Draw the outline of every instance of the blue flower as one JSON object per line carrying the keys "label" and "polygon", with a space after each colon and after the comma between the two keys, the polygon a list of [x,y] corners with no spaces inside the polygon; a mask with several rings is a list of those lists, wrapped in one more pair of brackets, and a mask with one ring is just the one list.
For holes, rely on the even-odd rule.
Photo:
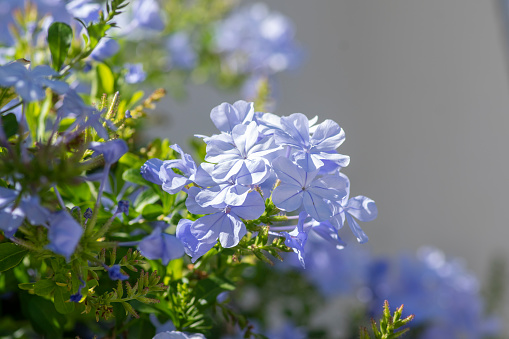
{"label": "blue flower", "polygon": [[297,253],[299,261],[304,269],[305,268],[304,253],[304,247],[306,243],[307,239],[307,233],[304,229],[304,221],[308,215],[306,212],[301,212],[299,215],[298,224],[295,230],[289,233],[287,232],[280,232],[285,236],[286,240],[285,241],[285,245],[293,249],[294,252]]}
{"label": "blue flower", "polygon": [[284,157],[278,157],[272,164],[281,184],[274,189],[272,196],[272,200],[277,207],[285,211],[294,211],[303,205],[306,212],[314,219],[318,221],[324,221],[328,219],[332,216],[332,210],[327,201],[334,200],[339,200],[346,195],[346,180],[338,176],[326,176],[316,179],[317,171],[311,172],[307,172],[303,169]]}
{"label": "blue flower", "polygon": [[97,142],[93,142],[89,148],[101,154],[103,154],[105,163],[108,165],[110,165],[116,162],[128,151],[128,147],[125,141],[121,139],[116,139],[101,143]]}
{"label": "blue flower", "polygon": [[147,180],[157,184],[162,185],[162,189],[170,194],[174,194],[182,190],[187,185],[194,181],[197,170],[195,162],[190,155],[185,153],[176,143],[170,147],[181,155],[181,159],[169,160],[163,161],[156,158],[150,159],[140,168],[141,175]]}
{"label": "blue flower", "polygon": [[165,331],[167,332],[162,332],[155,335],[152,339],[206,339],[204,335],[203,334],[195,333],[187,334],[183,332],[177,331]]}
{"label": "blue flower", "polygon": [[116,213],[123,213],[126,215],[130,214],[129,213],[129,201],[125,200],[120,200],[118,203],[117,209]]}
{"label": "blue flower", "polygon": [[295,113],[287,117],[282,117],[280,121],[281,125],[281,129],[276,131],[275,140],[277,144],[286,145],[292,147],[292,160],[294,161],[306,171],[312,171],[319,169],[325,165],[329,165],[326,172],[347,166],[349,162],[349,157],[344,155],[339,154],[335,151],[343,142],[345,138],[344,132],[338,124],[331,120],[326,120],[313,128],[314,132],[310,137],[310,130],[309,121],[305,115],[300,113]]}
{"label": "blue flower", "polygon": [[184,248],[182,244],[175,236],[161,232],[163,231],[158,227],[148,236],[141,240],[138,247],[142,255],[151,260],[161,259],[163,264],[166,265],[172,260],[184,256]]}
{"label": "blue flower", "polygon": [[64,256],[68,261],[75,250],[83,233],[83,229],[66,211],[59,211],[51,215],[49,221],[49,225],[48,238],[50,242],[47,246],[47,248],[56,253]]}
{"label": "blue flower", "polygon": [[294,29],[289,19],[278,13],[270,12],[265,4],[257,3],[234,12],[219,25],[216,31],[215,41],[217,49],[224,56],[226,65],[234,72],[241,74],[257,72],[262,73],[273,74],[296,66],[299,62],[301,53],[294,39]]}
{"label": "blue flower", "polygon": [[56,72],[52,70],[49,66],[43,65],[38,66],[30,71],[23,65],[17,62],[13,62],[4,66],[0,66],[0,87],[13,87],[18,95],[26,102],[38,101],[44,99],[46,95],[44,88],[49,87],[59,94],[64,94],[69,90],[69,86],[64,82],[56,80],[50,80],[49,77],[56,75]]}
{"label": "blue flower", "polygon": [[183,32],[178,32],[170,36],[167,41],[166,45],[169,51],[171,59],[171,65],[176,68],[189,70],[193,69],[196,65],[197,61],[197,55],[193,48],[191,43],[189,33],[181,31]]}
{"label": "blue flower", "polygon": [[330,204],[333,210],[333,214],[330,220],[331,224],[337,229],[342,228],[346,220],[352,232],[356,237],[359,243],[364,243],[368,241],[368,237],[367,236],[355,219],[365,222],[368,222],[374,220],[378,214],[377,206],[373,200],[364,196],[358,196],[349,199],[350,187],[350,183],[348,177],[342,173],[338,173],[338,176],[342,178],[346,181],[346,195],[340,199],[335,201]]}
{"label": "blue flower", "polygon": [[245,225],[241,219],[252,220],[261,216],[265,210],[265,205],[263,199],[258,192],[250,192],[241,206],[231,206],[224,204],[220,207],[215,208],[216,213],[204,216],[195,221],[190,227],[191,234],[200,242],[211,243],[215,243],[218,239],[223,247],[227,248],[236,246],[247,231]]}
{"label": "blue flower", "polygon": [[121,270],[121,266],[117,264],[107,268],[109,277],[112,280],[125,280],[129,278],[129,276],[122,273]]}
{"label": "blue flower", "polygon": [[194,222],[190,220],[186,219],[181,219],[177,226],[176,233],[176,237],[180,240],[184,247],[185,253],[190,256],[193,263],[200,257],[209,251],[215,244],[215,242],[210,243],[202,242],[198,241],[195,236],[191,232],[191,226]]}
{"label": "blue flower", "polygon": [[41,225],[45,224],[50,213],[47,209],[40,205],[39,197],[35,196],[25,195],[20,199],[19,204],[15,207],[15,202],[21,193],[17,190],[0,187],[0,228],[8,238],[13,236],[26,217],[32,225]]}
{"label": "blue flower", "polygon": [[102,61],[113,56],[119,51],[120,47],[119,43],[115,40],[110,38],[102,38],[94,49],[90,55],[91,58],[97,61]]}
{"label": "blue flower", "polygon": [[89,0],[75,0],[68,2],[65,6],[66,10],[73,16],[81,20],[86,24],[93,21],[97,21],[99,18],[99,13],[101,9],[101,5],[100,5]]}
{"label": "blue flower", "polygon": [[130,64],[128,63],[123,66],[127,69],[127,74],[125,75],[125,79],[126,83],[133,84],[139,83],[145,80],[146,78],[146,74],[143,70],[143,65],[139,63],[137,64]]}
{"label": "blue flower", "polygon": [[146,37],[147,33],[152,32],[159,32],[165,29],[164,19],[162,15],[163,13],[157,1],[153,0],[133,0],[123,13],[120,16],[116,17],[118,26],[120,29],[119,35],[120,35],[128,39],[142,39]]}
{"label": "blue flower", "polygon": [[78,291],[74,294],[71,295],[69,301],[77,303],[79,303],[83,297],[81,293],[81,290],[86,287],[86,283],[84,280],[80,278],[80,281],[83,283],[78,287]]}
{"label": "blue flower", "polygon": [[240,124],[248,123],[252,121],[254,116],[254,104],[251,102],[247,102],[240,100],[231,105],[231,104],[225,102],[215,107],[211,110],[210,117],[215,126],[222,132],[231,133],[234,127]]}

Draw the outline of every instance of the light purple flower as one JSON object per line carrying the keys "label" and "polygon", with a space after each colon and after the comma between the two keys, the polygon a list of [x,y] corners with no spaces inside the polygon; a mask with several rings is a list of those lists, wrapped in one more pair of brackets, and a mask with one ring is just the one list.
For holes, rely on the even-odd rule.
{"label": "light purple flower", "polygon": [[89,0],[75,0],[68,2],[65,6],[66,9],[72,16],[81,20],[86,24],[99,19],[99,12],[101,9],[101,5],[97,3],[92,2]]}
{"label": "light purple flower", "polygon": [[113,56],[119,51],[120,47],[119,43],[115,40],[110,38],[102,38],[94,49],[90,55],[91,58],[97,61],[102,61]]}
{"label": "light purple flower", "polygon": [[184,248],[182,244],[175,236],[161,232],[163,231],[158,227],[148,236],[141,240],[138,247],[142,255],[149,259],[153,260],[160,259],[165,266],[172,260],[184,256]]}
{"label": "light purple flower", "polygon": [[169,37],[166,44],[170,54],[171,62],[172,67],[189,70],[193,69],[197,63],[197,55],[193,48],[190,38],[189,33],[181,31],[174,34]]}
{"label": "light purple flower", "polygon": [[338,176],[344,179],[346,183],[346,195],[341,199],[334,201],[330,204],[333,214],[330,220],[331,224],[338,230],[343,227],[345,220],[346,220],[352,232],[356,237],[359,243],[364,243],[368,241],[368,237],[367,236],[355,219],[365,222],[368,222],[374,220],[378,214],[377,206],[373,200],[364,196],[358,196],[349,199],[350,189],[350,183],[348,177],[342,173],[338,173]]}
{"label": "light purple flower", "polygon": [[38,101],[43,99],[47,96],[43,87],[49,87],[59,94],[64,94],[69,90],[69,86],[64,82],[56,80],[50,80],[49,77],[56,75],[56,72],[52,70],[49,66],[43,65],[38,66],[30,71],[23,65],[17,62],[13,62],[4,66],[0,66],[0,87],[14,87],[16,92],[20,95],[22,99],[26,102]]}
{"label": "light purple flower", "polygon": [[317,178],[317,171],[311,172],[307,172],[303,169],[286,158],[280,157],[271,163],[278,177],[281,181],[280,185],[274,189],[272,196],[272,200],[277,207],[285,211],[295,211],[303,205],[306,212],[314,219],[318,221],[324,221],[328,219],[332,216],[332,210],[326,201],[335,200],[340,200],[346,193],[346,182],[342,177],[329,175]]}
{"label": "light purple flower", "polygon": [[133,84],[139,83],[144,81],[146,78],[146,74],[143,69],[143,65],[139,63],[137,64],[130,64],[128,63],[123,66],[127,69],[127,74],[125,75],[125,79],[126,83]]}
{"label": "light purple flower", "polygon": [[188,334],[178,331],[165,331],[167,332],[162,332],[155,335],[152,339],[206,339],[204,335],[202,334],[196,333]]}
{"label": "light purple flower", "polygon": [[108,166],[116,162],[128,151],[128,147],[125,141],[121,139],[115,139],[102,143],[96,142],[92,142],[89,148],[101,154],[103,154],[105,162]]}
{"label": "light purple flower", "polygon": [[190,220],[186,219],[181,219],[177,226],[176,233],[176,237],[180,240],[184,247],[185,253],[190,256],[193,263],[200,257],[209,251],[213,246],[214,248],[215,243],[211,243],[201,242],[197,240],[195,236],[191,232],[191,226],[194,222]]}
{"label": "light purple flower", "polygon": [[230,206],[225,204],[220,208],[215,208],[216,213],[204,216],[195,221],[190,227],[192,235],[200,242],[211,243],[215,243],[218,239],[223,247],[227,248],[236,246],[247,231],[245,225],[241,219],[251,220],[256,219],[262,215],[265,210],[265,205],[263,199],[258,192],[250,192],[241,206]]}
{"label": "light purple flower", "polygon": [[275,137],[276,144],[286,145],[292,147],[292,160],[301,166],[305,171],[313,171],[322,167],[326,164],[334,166],[330,170],[347,166],[350,160],[348,156],[336,153],[336,150],[343,142],[345,138],[344,132],[338,124],[331,120],[326,120],[314,128],[313,136],[310,136],[310,130],[309,121],[305,115],[300,113],[295,113],[287,117],[282,117],[280,121],[281,125],[281,130],[276,130]]}

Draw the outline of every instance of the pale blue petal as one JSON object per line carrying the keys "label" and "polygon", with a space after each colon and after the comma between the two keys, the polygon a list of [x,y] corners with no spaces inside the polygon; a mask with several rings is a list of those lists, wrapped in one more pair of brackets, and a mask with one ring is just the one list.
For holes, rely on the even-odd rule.
{"label": "pale blue petal", "polygon": [[262,215],[265,211],[265,204],[263,199],[259,193],[254,190],[247,195],[245,200],[241,206],[231,206],[231,213],[235,214],[241,218],[248,220],[252,220],[256,219]]}
{"label": "pale blue petal", "polygon": [[209,243],[199,242],[196,237],[192,235],[190,228],[194,221],[189,220],[185,219],[181,219],[177,226],[176,233],[176,237],[183,243],[186,254],[192,257],[192,261],[193,263],[200,257],[207,252],[214,246],[216,242]]}
{"label": "pale blue petal", "polygon": [[313,145],[315,149],[322,151],[334,150],[340,146],[344,141],[345,139],[345,134],[342,128],[335,122],[328,119],[323,122],[317,126],[310,141],[311,145]]}
{"label": "pale blue petal", "polygon": [[374,220],[378,214],[377,206],[373,200],[367,197],[363,196],[356,196],[356,197],[349,199],[348,203],[346,207],[346,211],[354,217],[361,221],[366,222]]}
{"label": "pale blue petal", "polygon": [[365,243],[369,240],[367,236],[355,220],[350,214],[346,213],[345,215],[349,226],[352,232],[356,237],[358,242],[361,243]]}
{"label": "pale blue petal", "polygon": [[163,162],[162,160],[156,158],[152,158],[145,162],[145,164],[141,166],[140,172],[142,176],[144,179],[149,181],[158,185],[162,185],[163,182],[160,180],[159,176],[159,172]]}
{"label": "pale blue petal", "polygon": [[303,194],[303,202],[304,208],[309,214],[312,218],[318,221],[324,221],[329,219],[332,215],[332,211],[330,207],[321,197],[310,192],[304,191]]}
{"label": "pale blue petal", "polygon": [[299,167],[288,159],[284,157],[279,157],[272,162],[273,168],[277,175],[280,180],[284,183],[297,186],[301,188],[305,187],[306,173],[303,169]]}
{"label": "pale blue petal", "polygon": [[197,186],[193,186],[189,188],[188,192],[188,196],[185,203],[188,210],[190,212],[194,214],[207,214],[217,212],[217,208],[212,207],[208,206],[209,207],[203,207],[199,205],[196,201],[196,195],[201,191],[200,188],[196,187]]}
{"label": "pale blue petal", "polygon": [[128,151],[128,147],[125,141],[121,139],[114,139],[116,140],[111,140],[103,143],[93,142],[89,148],[99,153],[103,154],[104,158],[106,164],[112,164],[116,162]]}
{"label": "pale blue petal", "polygon": [[51,216],[49,221],[50,225],[48,233],[48,239],[50,242],[47,246],[47,248],[56,253],[65,256],[68,261],[70,257],[75,250],[83,233],[83,229],[67,212],[61,211],[56,213]]}
{"label": "pale blue petal", "polygon": [[287,211],[293,211],[299,208],[302,204],[303,200],[302,193],[302,189],[294,185],[290,185],[282,183],[282,184],[275,188],[272,194],[272,200],[275,205],[280,209]]}

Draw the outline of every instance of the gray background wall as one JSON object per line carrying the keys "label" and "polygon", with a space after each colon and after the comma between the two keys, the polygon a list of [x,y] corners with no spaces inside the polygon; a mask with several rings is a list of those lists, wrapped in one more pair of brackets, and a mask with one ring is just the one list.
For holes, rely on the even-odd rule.
{"label": "gray background wall", "polygon": [[[343,171],[352,179],[352,195],[365,194],[377,202],[380,214],[378,220],[363,225],[375,253],[393,254],[402,250],[413,250],[422,245],[432,245],[442,249],[449,255],[465,257],[469,267],[482,277],[486,272],[487,264],[492,255],[498,252],[509,257],[509,235],[508,158],[509,92],[504,41],[497,2],[486,0],[433,0],[419,1],[397,0],[273,0],[269,5],[292,18],[297,28],[297,36],[307,50],[307,60],[299,71],[279,77],[280,95],[276,112],[282,115],[300,112],[323,119],[332,118],[346,130],[346,141],[339,151],[352,157],[351,165]],[[224,101],[232,102],[240,98],[236,94],[219,92],[209,87],[194,87],[186,103],[167,102],[169,118],[167,126],[154,128],[152,132],[183,145],[194,133],[211,134],[216,131],[208,117],[211,108]]]}

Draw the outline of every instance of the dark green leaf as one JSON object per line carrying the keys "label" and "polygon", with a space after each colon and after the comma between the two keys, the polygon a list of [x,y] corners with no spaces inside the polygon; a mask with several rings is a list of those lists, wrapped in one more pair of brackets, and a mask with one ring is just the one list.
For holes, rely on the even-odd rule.
{"label": "dark green leaf", "polygon": [[69,301],[70,297],[70,293],[67,289],[66,287],[56,287],[54,295],[54,299],[55,307],[58,312],[62,314],[66,314],[70,313],[74,311],[75,305],[75,303]]}
{"label": "dark green leaf", "polygon": [[8,114],[2,117],[2,123],[5,134],[7,139],[14,135],[18,132],[18,123],[15,114],[11,113]]}
{"label": "dark green leaf", "polygon": [[231,291],[235,289],[235,285],[225,279],[218,277],[210,276],[209,278],[200,280],[197,284],[195,290],[196,290],[196,294],[199,299],[204,299],[209,302],[214,302],[219,294],[225,291]]}
{"label": "dark green leaf", "polygon": [[2,243],[0,246],[0,272],[8,270],[18,265],[22,260],[28,252],[27,250],[20,246],[16,245],[12,243]]}
{"label": "dark green leaf", "polygon": [[52,302],[44,298],[34,295],[30,295],[27,293],[21,293],[20,295],[22,311],[31,323],[34,330],[48,338],[58,338],[62,337],[63,331],[63,327],[66,321],[65,317],[57,312]]}
{"label": "dark green leaf", "polygon": [[40,296],[44,296],[48,295],[55,289],[56,285],[54,281],[49,279],[45,279],[36,282],[34,289],[35,294],[39,295]]}
{"label": "dark green leaf", "polygon": [[64,23],[60,22],[55,22],[48,28],[48,38],[47,38],[52,58],[52,64],[55,70],[59,71],[63,64],[67,56],[70,47],[72,42],[73,34],[72,30],[70,26]]}

